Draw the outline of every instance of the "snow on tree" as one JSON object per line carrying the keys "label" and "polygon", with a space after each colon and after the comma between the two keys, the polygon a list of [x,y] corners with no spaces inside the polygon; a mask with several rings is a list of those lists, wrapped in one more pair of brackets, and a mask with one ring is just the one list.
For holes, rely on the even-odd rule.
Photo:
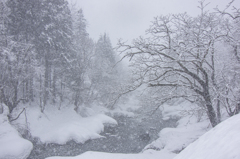
{"label": "snow on tree", "polygon": [[[41,1],[37,0],[32,1],[26,0],[22,1],[16,0],[17,1],[9,0],[5,3],[9,9],[9,13],[7,17],[7,35],[13,40],[14,48],[9,51],[12,51],[14,56],[18,59],[24,60],[24,70],[18,71],[25,79],[17,83],[21,84],[21,89],[23,96],[27,102],[30,98],[33,102],[33,95],[39,97],[41,109],[43,112],[48,99],[52,98],[53,104],[56,100],[57,96],[61,96],[61,90],[60,92],[62,78],[60,78],[64,71],[68,63],[66,59],[71,56],[72,34],[72,21],[68,4],[65,0],[56,1],[48,0]],[[15,86],[15,93],[17,96],[17,86]],[[17,72],[12,74],[17,75]],[[26,46],[23,51],[23,47]],[[33,71],[35,70],[41,70],[39,71]],[[27,74],[23,74],[24,71]],[[16,79],[19,80],[18,76]],[[19,68],[19,66],[14,68]]]}
{"label": "snow on tree", "polygon": [[134,75],[133,86],[138,86],[146,83],[150,87],[156,87],[160,89],[161,94],[158,98],[162,103],[175,98],[184,98],[193,102],[196,102],[205,109],[211,123],[214,128],[218,123],[217,114],[212,99],[217,98],[213,92],[215,81],[216,70],[215,69],[215,54],[219,53],[215,49],[216,43],[222,41],[221,37],[226,36],[225,32],[223,32],[220,26],[221,20],[216,14],[204,11],[205,5],[200,1],[200,6],[201,14],[196,17],[191,17],[186,14],[169,15],[156,17],[149,29],[147,31],[148,35],[147,38],[138,38],[130,45],[120,42],[119,45],[119,51],[124,54],[124,58],[130,58],[130,59],[135,70]]}
{"label": "snow on tree", "polygon": [[115,61],[116,56],[114,51],[110,40],[106,33],[104,33],[104,34],[100,36],[99,40],[97,41],[95,50],[94,63],[93,65],[94,69],[92,75],[92,81],[96,89],[98,96],[99,101],[106,104],[106,106],[108,102],[112,97],[112,92],[118,80],[117,79],[117,71],[115,67],[114,66],[116,63],[116,59]]}
{"label": "snow on tree", "polygon": [[56,97],[57,90],[56,85],[56,81],[61,73],[66,63],[66,58],[71,55],[67,54],[72,52],[70,50],[71,45],[71,41],[72,29],[71,31],[72,23],[71,18],[70,11],[68,7],[68,3],[64,0],[57,1],[47,0],[40,3],[40,8],[37,22],[38,28],[36,29],[35,44],[39,55],[42,60],[44,67],[44,76],[42,96],[43,100],[39,102],[42,106],[42,112],[50,95],[52,95],[54,100]]}
{"label": "snow on tree", "polygon": [[[1,82],[0,86],[1,92],[0,94],[1,98],[1,102],[5,103],[9,108],[10,113],[17,106],[20,101],[26,101],[29,99],[31,91],[30,85],[31,75],[33,68],[32,62],[34,57],[33,45],[27,43],[22,37],[26,35],[22,30],[22,28],[18,25],[19,23],[14,24],[16,16],[15,18],[12,14],[14,9],[15,13],[19,13],[18,10],[12,8],[9,0],[6,4],[1,1],[1,40],[1,51],[0,53],[1,59],[0,63],[1,67]],[[15,31],[11,28],[15,24],[14,28],[19,28],[19,30]],[[18,18],[22,18],[22,14],[20,14]]]}
{"label": "snow on tree", "polygon": [[[239,97],[240,93],[239,89],[240,87],[239,82],[240,76],[239,72],[240,68],[240,58],[239,54],[240,50],[240,12],[238,8],[234,7],[234,5],[236,1],[232,0],[225,8],[224,10],[219,10],[221,9],[217,8],[216,9],[220,16],[223,20],[223,22],[221,26],[223,31],[225,31],[226,36],[224,36],[224,41],[225,43],[223,50],[227,50],[224,48],[228,48],[228,50],[223,59],[219,65],[222,65],[218,68],[221,68],[222,75],[218,76],[219,90],[219,96],[227,112],[230,116],[234,115],[240,112],[240,99]],[[226,59],[230,59],[225,56],[231,57],[230,61],[226,62]]]}
{"label": "snow on tree", "polygon": [[84,17],[82,9],[81,9],[76,12],[73,11],[73,21],[74,19],[73,28],[73,38],[74,56],[72,57],[72,61],[69,68],[69,73],[67,73],[70,78],[68,78],[68,86],[72,90],[73,94],[72,98],[74,102],[76,112],[77,111],[78,111],[80,105],[87,105],[91,102],[92,98],[92,92],[91,83],[89,77],[89,71],[91,71],[92,60],[94,52],[94,43],[90,37],[88,35],[87,30],[86,32],[87,26],[87,22],[85,18]]}

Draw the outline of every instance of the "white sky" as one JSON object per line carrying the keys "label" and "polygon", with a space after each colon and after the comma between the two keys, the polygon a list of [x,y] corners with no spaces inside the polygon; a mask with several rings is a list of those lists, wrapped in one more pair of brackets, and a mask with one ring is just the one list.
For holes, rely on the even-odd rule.
{"label": "white sky", "polygon": [[[69,0],[77,2],[77,8],[82,8],[85,17],[88,22],[88,26],[87,30],[90,35],[90,37],[97,41],[100,35],[106,32],[109,36],[114,47],[117,42],[117,40],[121,38],[125,41],[130,41],[135,38],[139,37],[140,35],[144,35],[145,31],[149,26],[154,17],[161,15],[165,15],[171,13],[181,13],[186,12],[191,15],[196,15],[199,13],[199,9],[197,8],[199,0]],[[218,5],[221,10],[232,0],[205,0],[206,3],[211,2],[206,9],[210,10]],[[235,0],[234,5],[238,8],[240,8],[240,0]]]}

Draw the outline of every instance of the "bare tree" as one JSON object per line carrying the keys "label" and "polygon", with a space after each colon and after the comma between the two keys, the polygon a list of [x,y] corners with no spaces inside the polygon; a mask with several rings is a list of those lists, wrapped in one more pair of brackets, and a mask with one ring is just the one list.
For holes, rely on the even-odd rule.
{"label": "bare tree", "polygon": [[222,27],[226,34],[226,36],[224,36],[224,41],[230,46],[229,51],[230,52],[229,56],[232,57],[231,63],[227,64],[223,62],[224,63],[222,69],[222,74],[220,78],[219,86],[218,91],[219,89],[220,94],[219,94],[222,101],[221,101],[224,105],[228,114],[231,116],[236,114],[240,112],[240,100],[239,96],[240,92],[239,78],[240,74],[239,75],[240,65],[240,54],[239,56],[240,50],[240,9],[235,7],[234,5],[236,1],[232,0],[222,11],[218,8],[215,9],[219,15],[220,15],[223,20]]}
{"label": "bare tree", "polygon": [[184,14],[162,16],[156,17],[149,29],[147,31],[147,38],[140,38],[135,40],[131,45],[121,42],[119,42],[119,51],[124,54],[124,58],[130,58],[135,69],[134,76],[135,80],[135,84],[139,85],[139,83],[147,83],[149,87],[159,87],[165,90],[160,98],[163,103],[174,98],[185,98],[189,100],[201,103],[207,109],[207,114],[213,127],[218,124],[217,116],[212,103],[213,96],[212,98],[211,90],[214,84],[214,72],[215,74],[214,64],[215,44],[224,34],[219,26],[220,20],[217,16],[204,11],[205,6],[202,1],[200,4],[201,14],[195,18]]}

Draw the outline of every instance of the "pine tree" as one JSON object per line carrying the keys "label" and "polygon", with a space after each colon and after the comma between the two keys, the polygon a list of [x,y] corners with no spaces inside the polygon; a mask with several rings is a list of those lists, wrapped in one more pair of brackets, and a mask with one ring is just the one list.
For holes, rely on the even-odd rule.
{"label": "pine tree", "polygon": [[54,1],[56,0],[45,0],[41,1],[38,12],[36,29],[34,42],[40,59],[42,59],[44,67],[44,76],[42,96],[43,100],[39,102],[42,104],[42,111],[43,111],[51,92],[54,100],[55,101],[57,91],[56,80],[59,78],[55,77],[61,74],[67,61],[71,47],[72,23],[70,11],[68,7],[68,3],[64,0]]}
{"label": "pine tree", "polygon": [[91,68],[94,44],[91,38],[90,39],[86,30],[87,24],[86,18],[85,20],[82,9],[81,9],[74,13],[73,12],[74,22],[73,28],[74,36],[73,35],[74,51],[75,49],[73,61],[69,72],[70,73],[69,77],[69,86],[70,88],[73,92],[73,99],[76,111],[79,111],[79,106],[82,105],[88,105],[91,99],[91,85],[89,81],[89,77],[88,72],[90,72]]}
{"label": "pine tree", "polygon": [[103,35],[101,35],[96,45],[95,51],[94,64],[94,71],[92,80],[95,86],[98,93],[98,97],[101,103],[107,103],[111,97],[113,88],[116,84],[116,82],[117,82],[115,77],[117,72],[116,71],[114,67],[115,63],[115,53],[112,47],[111,42],[109,38],[106,33]]}
{"label": "pine tree", "polygon": [[[17,8],[18,1],[6,1],[6,6],[4,2],[1,2],[1,45],[1,84],[1,101],[6,104],[9,108],[10,112],[17,106],[20,101],[26,101],[29,99],[26,95],[29,90],[28,83],[30,76],[30,71],[32,70],[32,66],[30,60],[34,57],[34,53],[32,45],[27,43],[25,39],[27,33],[22,27],[21,22],[23,18],[26,14],[24,14],[24,10]],[[24,24],[27,22],[23,22]],[[18,6],[21,7],[21,5]]]}
{"label": "pine tree", "polygon": [[[51,94],[53,101],[55,101],[57,90],[58,80],[57,76],[60,76],[64,70],[65,66],[67,62],[66,58],[68,58],[71,48],[72,43],[71,39],[72,35],[72,23],[70,11],[68,7],[68,3],[64,0],[57,0],[59,1],[51,0],[8,0],[6,5],[10,8],[10,13],[8,17],[8,21],[7,26],[8,30],[8,34],[12,36],[15,42],[29,44],[33,47],[36,52],[35,63],[38,63],[44,70],[44,75],[40,72],[39,78],[37,79],[40,83],[40,104],[43,112],[48,99]],[[29,94],[33,95],[31,87],[33,86],[33,78],[32,69],[29,70],[26,70],[26,72],[30,78],[24,82],[22,82],[26,84],[23,87],[24,92],[31,92]],[[29,65],[33,61],[31,58],[27,58],[30,60],[25,63]],[[19,53],[19,51],[15,49],[15,54]]]}

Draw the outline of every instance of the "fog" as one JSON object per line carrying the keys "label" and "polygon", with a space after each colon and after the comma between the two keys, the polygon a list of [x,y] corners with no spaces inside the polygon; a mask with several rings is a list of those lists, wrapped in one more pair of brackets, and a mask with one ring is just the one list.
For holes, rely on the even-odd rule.
{"label": "fog", "polygon": [[[194,16],[200,13],[200,10],[196,8],[199,5],[198,0],[167,0],[130,0],[126,1],[122,0],[69,0],[70,4],[74,4],[78,8],[82,8],[84,15],[88,22],[88,26],[87,30],[91,37],[96,41],[102,33],[106,32],[109,36],[114,47],[120,38],[126,41],[130,41],[135,38],[139,37],[140,35],[144,35],[145,31],[149,26],[154,17],[161,15],[173,14],[182,13],[186,12],[187,13]],[[208,10],[212,10],[218,6],[218,8],[223,9],[232,0],[208,0],[209,3],[207,7]],[[236,7],[240,6],[240,0],[233,3]]]}

